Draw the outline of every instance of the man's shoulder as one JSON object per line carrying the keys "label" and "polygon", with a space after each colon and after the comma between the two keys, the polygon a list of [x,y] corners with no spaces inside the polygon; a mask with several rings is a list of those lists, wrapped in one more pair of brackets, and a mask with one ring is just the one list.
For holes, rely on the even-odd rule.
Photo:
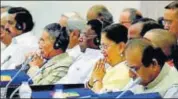
{"label": "man's shoulder", "polygon": [[53,62],[57,63],[55,64],[58,65],[62,65],[69,66],[73,61],[72,62],[72,57],[67,54],[69,53],[64,53],[59,55],[58,54],[55,58],[54,56]]}

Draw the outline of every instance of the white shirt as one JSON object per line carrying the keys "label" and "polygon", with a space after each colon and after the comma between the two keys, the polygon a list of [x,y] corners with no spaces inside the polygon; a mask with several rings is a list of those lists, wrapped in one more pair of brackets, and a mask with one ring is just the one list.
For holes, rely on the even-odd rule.
{"label": "white shirt", "polygon": [[5,50],[6,46],[5,44],[1,42],[1,53]]}
{"label": "white shirt", "polygon": [[72,58],[74,62],[81,54],[85,54],[83,52],[82,53],[79,45],[76,45],[75,47],[71,49],[67,49],[66,51],[69,55],[69,56],[73,57]]}
{"label": "white shirt", "polygon": [[[38,49],[38,41],[37,37],[36,37],[29,32],[27,33],[25,33],[13,38],[11,43],[3,52],[2,54],[1,52],[1,70],[11,69],[15,69],[16,66],[19,65],[23,63],[25,59],[25,54],[29,53],[30,52],[34,51]],[[7,62],[7,59],[10,55],[11,57]],[[3,63],[5,64],[2,64]]]}
{"label": "white shirt", "polygon": [[76,54],[77,53],[77,47],[74,51],[76,52],[75,54],[71,54],[69,51],[69,55],[72,56],[76,56],[74,57],[79,56],[74,61],[70,67],[68,71],[68,74],[59,81],[56,83],[61,84],[73,84],[84,83],[88,80],[93,69],[93,68],[98,60],[102,57],[101,51],[99,50],[87,48],[85,52],[86,53],[80,53]]}

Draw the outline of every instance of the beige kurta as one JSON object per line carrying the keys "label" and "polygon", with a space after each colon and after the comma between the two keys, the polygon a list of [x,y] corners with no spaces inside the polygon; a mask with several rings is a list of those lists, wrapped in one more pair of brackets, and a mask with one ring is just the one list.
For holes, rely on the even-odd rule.
{"label": "beige kurta", "polygon": [[[171,67],[166,63],[163,67],[160,73],[154,81],[153,81],[145,87],[139,87],[144,89],[138,91],[139,92],[135,91],[133,92],[138,93],[148,93],[155,92],[159,92],[162,97],[164,97],[165,93],[170,89],[171,91],[171,87],[177,84],[178,84],[178,71],[175,69],[171,69],[175,67]],[[136,89],[138,90],[138,88]]]}
{"label": "beige kurta", "polygon": [[129,76],[129,70],[125,63],[126,62],[122,62],[113,67],[109,67],[106,71],[106,73],[104,77],[102,83],[103,81],[103,89],[101,90],[113,90],[117,89],[122,90],[128,83],[131,79]]}

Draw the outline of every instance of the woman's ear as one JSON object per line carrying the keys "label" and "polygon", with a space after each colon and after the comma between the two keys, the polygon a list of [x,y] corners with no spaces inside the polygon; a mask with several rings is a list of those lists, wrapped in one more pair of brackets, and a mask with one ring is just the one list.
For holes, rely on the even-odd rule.
{"label": "woman's ear", "polygon": [[122,42],[118,44],[118,48],[119,54],[123,54],[125,49],[125,45],[126,46],[124,42]]}

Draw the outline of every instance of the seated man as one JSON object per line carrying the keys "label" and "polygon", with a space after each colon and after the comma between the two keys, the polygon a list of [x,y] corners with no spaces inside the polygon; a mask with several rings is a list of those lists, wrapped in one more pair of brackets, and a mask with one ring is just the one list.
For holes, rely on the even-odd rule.
{"label": "seated man", "polygon": [[85,82],[89,77],[90,72],[92,71],[93,67],[97,60],[99,60],[102,55],[99,49],[101,34],[102,25],[101,22],[95,19],[87,22],[87,25],[84,31],[82,32],[85,32],[81,34],[79,40],[79,45],[76,46],[75,50],[71,50],[74,52],[68,52],[70,57],[71,56],[72,56],[74,61],[69,69],[69,70],[66,76],[61,79],[58,83],[69,83],[67,84],[76,83],[85,83]]}
{"label": "seated man", "polygon": [[128,31],[128,39],[137,38],[143,37],[146,32],[152,29],[157,29],[157,28],[161,29],[164,28],[155,21],[151,19],[147,18],[143,18],[141,19],[140,19],[134,22],[135,23],[131,25]]}
{"label": "seated man", "polygon": [[172,33],[176,35],[177,39],[177,46],[178,44],[178,27],[177,29],[178,25],[178,0],[177,2],[176,0],[172,2],[166,6],[165,7],[164,15],[163,16],[163,20],[164,28]]}
{"label": "seated man", "polygon": [[67,20],[71,18],[74,19],[75,18],[83,20],[83,19],[80,15],[79,13],[75,12],[66,12],[68,13],[63,13],[60,18],[59,20],[59,24],[63,27],[66,27],[68,25],[67,21],[69,21]]}
{"label": "seated man", "polygon": [[78,57],[78,55],[82,54],[82,53],[79,46],[79,43],[80,33],[81,35],[86,26],[86,23],[83,19],[79,18],[75,17],[77,18],[69,18],[67,21],[67,27],[66,27],[69,31],[69,42],[68,49],[65,51],[70,54],[68,55],[72,55],[74,61],[76,58],[76,57]]}
{"label": "seated man", "polygon": [[[154,29],[149,31],[143,36],[148,39],[153,43],[154,47],[158,47],[161,48],[164,53],[169,59],[168,63],[171,67],[175,67],[174,66],[178,69],[178,65],[177,63],[178,59],[175,58],[178,57],[177,54],[178,56],[177,52],[178,54],[177,50],[178,50],[176,45],[177,41],[176,40],[176,36],[169,32],[169,31],[161,29]],[[173,63],[174,61],[174,65]]]}
{"label": "seated man", "polygon": [[113,22],[113,17],[109,10],[103,5],[97,4],[98,5],[94,5],[88,9],[86,18],[88,22],[89,21],[95,19],[97,19],[101,21],[103,25],[103,29],[104,28],[107,26],[111,25]]}
{"label": "seated man", "polygon": [[33,28],[34,24],[33,21],[32,16],[28,10],[22,7],[13,7],[9,9],[8,10],[6,14],[8,14],[7,15],[5,19],[6,22],[3,28],[5,31],[9,33],[9,34],[12,38],[12,40],[9,46],[5,49],[1,55],[1,69],[13,69],[17,66],[21,64],[22,64],[25,59],[25,54],[30,52],[33,51],[37,50],[38,46],[38,42],[37,37],[36,37],[30,32]]}
{"label": "seated man", "polygon": [[[166,91],[168,91],[170,87],[171,89],[169,90],[171,90],[173,86],[178,84],[178,78],[177,80],[178,74],[178,73],[175,69],[171,69],[166,62],[168,59],[164,54],[160,48],[154,48],[149,40],[145,39],[135,39],[131,40],[127,43],[125,52],[127,64],[131,69],[129,73],[131,78],[135,79],[139,77],[142,79],[140,84],[144,86],[143,87],[139,87],[137,86],[134,91],[136,93],[144,93],[159,92],[162,97],[165,95]],[[173,89],[172,92],[174,93]]]}
{"label": "seated man", "polygon": [[134,8],[127,8],[123,10],[120,15],[119,19],[119,23],[123,25],[128,28],[131,26],[132,22],[133,22],[138,19],[142,18],[142,16],[141,12]]}
{"label": "seated man", "polygon": [[9,33],[5,30],[5,27],[4,29],[6,22],[7,24],[6,17],[8,16],[7,12],[10,7],[1,7],[2,12],[1,13],[1,30],[0,34],[1,48],[1,54],[3,51],[4,50],[8,47],[6,46],[9,46],[12,40],[12,38]]}
{"label": "seated man", "polygon": [[[39,42],[40,55],[37,53],[32,54],[33,58],[33,60],[29,63],[30,67],[30,68],[27,73],[31,76],[31,77],[36,75],[37,76],[33,79],[34,84],[41,85],[48,84],[52,84],[59,80],[66,75],[69,67],[72,62],[72,58],[67,55],[69,54],[65,53],[69,40],[68,34],[66,31],[65,27],[62,28],[59,24],[55,23],[51,23],[53,24],[50,24],[45,27]],[[41,72],[37,75],[36,74],[39,70],[40,68]],[[46,58],[46,62],[42,61]]]}

